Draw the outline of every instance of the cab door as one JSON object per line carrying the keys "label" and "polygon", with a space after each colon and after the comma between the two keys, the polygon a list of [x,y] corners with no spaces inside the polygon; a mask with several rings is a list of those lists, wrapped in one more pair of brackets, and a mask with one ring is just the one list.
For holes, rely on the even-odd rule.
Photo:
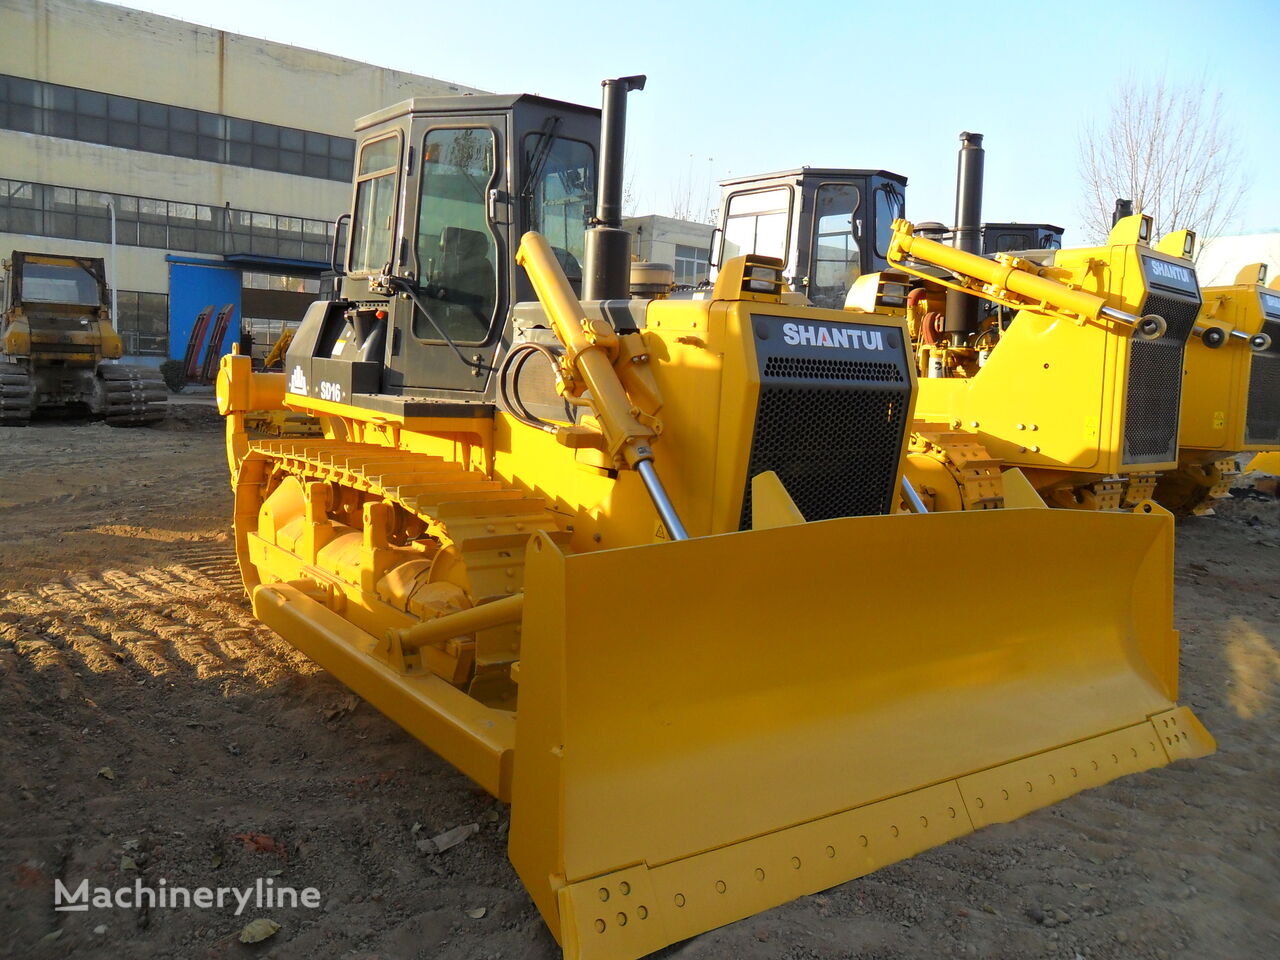
{"label": "cab door", "polygon": [[863,271],[863,240],[864,236],[866,184],[865,178],[851,180],[825,180],[817,183],[811,199],[806,197],[807,203],[812,203],[812,235],[801,239],[808,247],[800,253],[800,263],[806,265],[804,291],[814,306],[842,310],[850,285]]}
{"label": "cab door", "polygon": [[433,396],[440,391],[480,393],[486,386],[503,326],[508,272],[503,268],[510,255],[502,224],[495,222],[495,214],[506,206],[494,200],[505,192],[507,114],[438,117],[411,125],[410,161],[400,231],[399,272],[412,283],[413,295],[400,297],[394,305],[392,334],[387,345],[384,387]]}

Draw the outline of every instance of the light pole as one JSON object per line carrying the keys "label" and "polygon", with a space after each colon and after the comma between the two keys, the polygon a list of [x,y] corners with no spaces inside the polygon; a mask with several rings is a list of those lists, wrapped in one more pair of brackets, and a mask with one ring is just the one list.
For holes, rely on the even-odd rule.
{"label": "light pole", "polygon": [[110,236],[111,256],[110,277],[111,299],[111,323],[119,331],[119,319],[117,309],[118,305],[117,298],[117,243],[116,212],[113,199],[109,196],[104,200],[110,215]]}

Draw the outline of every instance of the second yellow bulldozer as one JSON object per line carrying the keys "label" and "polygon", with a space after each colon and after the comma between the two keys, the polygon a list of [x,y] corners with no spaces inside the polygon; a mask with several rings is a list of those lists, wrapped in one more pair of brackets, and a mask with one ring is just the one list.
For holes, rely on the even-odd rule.
{"label": "second yellow bulldozer", "polygon": [[[922,278],[923,284],[906,297],[913,331],[918,331],[920,366],[931,374],[921,382],[913,476],[917,485],[941,494],[947,507],[992,505],[996,473],[1017,467],[1052,506],[1107,510],[1134,506],[1152,497],[1159,474],[1177,467],[1179,406],[1185,344],[1196,325],[1201,297],[1193,268],[1183,252],[1191,237],[1184,231],[1150,245],[1150,218],[1137,215],[1118,221],[1104,246],[1048,251],[1035,261],[1005,252],[990,260],[916,235],[912,223],[896,222],[889,260],[893,266]],[[1003,309],[966,323],[945,296],[955,291],[1001,305]],[[981,483],[966,478],[979,462],[986,464]],[[981,449],[980,456],[956,457],[955,450]]]}
{"label": "second yellow bulldozer", "polygon": [[[620,227],[625,96],[643,77],[605,81],[604,112],[534,96],[413,99],[360,120],[350,239],[337,298],[312,305],[277,375],[253,372],[246,356],[223,358],[217,395],[227,421],[237,555],[255,615],[495,796],[512,803],[509,856],[567,958],[626,960],[853,877],[1122,775],[1212,751],[1214,741],[1178,698],[1178,643],[1172,620],[1172,519],[1147,501],[1132,513],[1049,511],[1024,481],[1002,511],[902,512],[899,507],[917,381],[904,320],[786,302],[780,261],[748,255],[730,259],[705,297],[629,299],[629,237]],[[1014,577],[998,617],[937,631],[919,606],[924,585],[954,582],[956,555],[938,544],[963,544],[965,565]],[[244,414],[276,405],[322,417],[324,438],[255,440],[245,433]]]}
{"label": "second yellow bulldozer", "polygon": [[1265,288],[1266,266],[1260,262],[1241,268],[1233,284],[1204,288],[1204,305],[1198,319],[1200,335],[1189,343],[1185,359],[1186,375],[1182,391],[1178,466],[1162,475],[1155,490],[1155,500],[1176,513],[1201,514],[1211,510],[1215,501],[1228,495],[1232,481],[1239,475],[1238,455],[1280,450],[1280,290]]}

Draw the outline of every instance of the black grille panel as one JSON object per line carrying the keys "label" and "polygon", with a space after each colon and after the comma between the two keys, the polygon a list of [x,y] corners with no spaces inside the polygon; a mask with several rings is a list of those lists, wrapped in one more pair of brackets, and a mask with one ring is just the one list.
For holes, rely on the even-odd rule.
{"label": "black grille panel", "polygon": [[1126,463],[1144,463],[1176,460],[1179,409],[1185,344],[1194,325],[1199,309],[1198,301],[1149,293],[1140,310],[1142,314],[1158,314],[1167,322],[1166,334],[1155,341],[1131,340],[1124,428],[1124,459]]}
{"label": "black grille panel", "polygon": [[775,356],[766,360],[763,376],[767,379],[800,379],[834,381],[857,381],[887,383],[905,383],[904,373],[896,364],[886,362]]}
{"label": "black grille panel", "polygon": [[775,470],[806,521],[888,513],[895,488],[909,398],[909,389],[861,388],[849,382],[840,385],[794,382],[785,386],[765,383],[761,390],[739,528],[751,527],[751,499],[750,478],[766,470]]}
{"label": "black grille panel", "polygon": [[1245,442],[1252,445],[1263,444],[1280,446],[1280,321],[1268,320],[1263,324],[1263,332],[1271,337],[1272,345],[1265,351],[1253,355],[1251,362],[1245,429]]}

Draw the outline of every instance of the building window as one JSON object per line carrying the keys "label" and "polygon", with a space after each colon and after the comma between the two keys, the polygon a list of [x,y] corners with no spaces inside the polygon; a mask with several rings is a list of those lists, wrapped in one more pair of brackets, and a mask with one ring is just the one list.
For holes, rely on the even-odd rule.
{"label": "building window", "polygon": [[355,141],[346,138],[49,83],[0,74],[0,128],[148,152],[311,177],[350,182]]}
{"label": "building window", "polygon": [[161,293],[120,290],[116,292],[118,314],[112,321],[123,342],[125,354],[132,356],[168,356],[168,295]]}
{"label": "building window", "polygon": [[115,203],[118,245],[141,246],[197,254],[249,254],[328,263],[333,225],[325,221],[208,205],[138,197],[14,180],[0,179],[0,232],[64,238],[103,243],[110,243],[110,200]]}
{"label": "building window", "polygon": [[696,286],[709,278],[709,271],[707,251],[693,246],[676,244],[675,248],[674,269],[675,284],[681,285]]}
{"label": "building window", "polygon": [[283,274],[245,271],[242,275],[242,288],[247,289],[297,293],[320,294],[320,279],[313,277],[305,277]]}

